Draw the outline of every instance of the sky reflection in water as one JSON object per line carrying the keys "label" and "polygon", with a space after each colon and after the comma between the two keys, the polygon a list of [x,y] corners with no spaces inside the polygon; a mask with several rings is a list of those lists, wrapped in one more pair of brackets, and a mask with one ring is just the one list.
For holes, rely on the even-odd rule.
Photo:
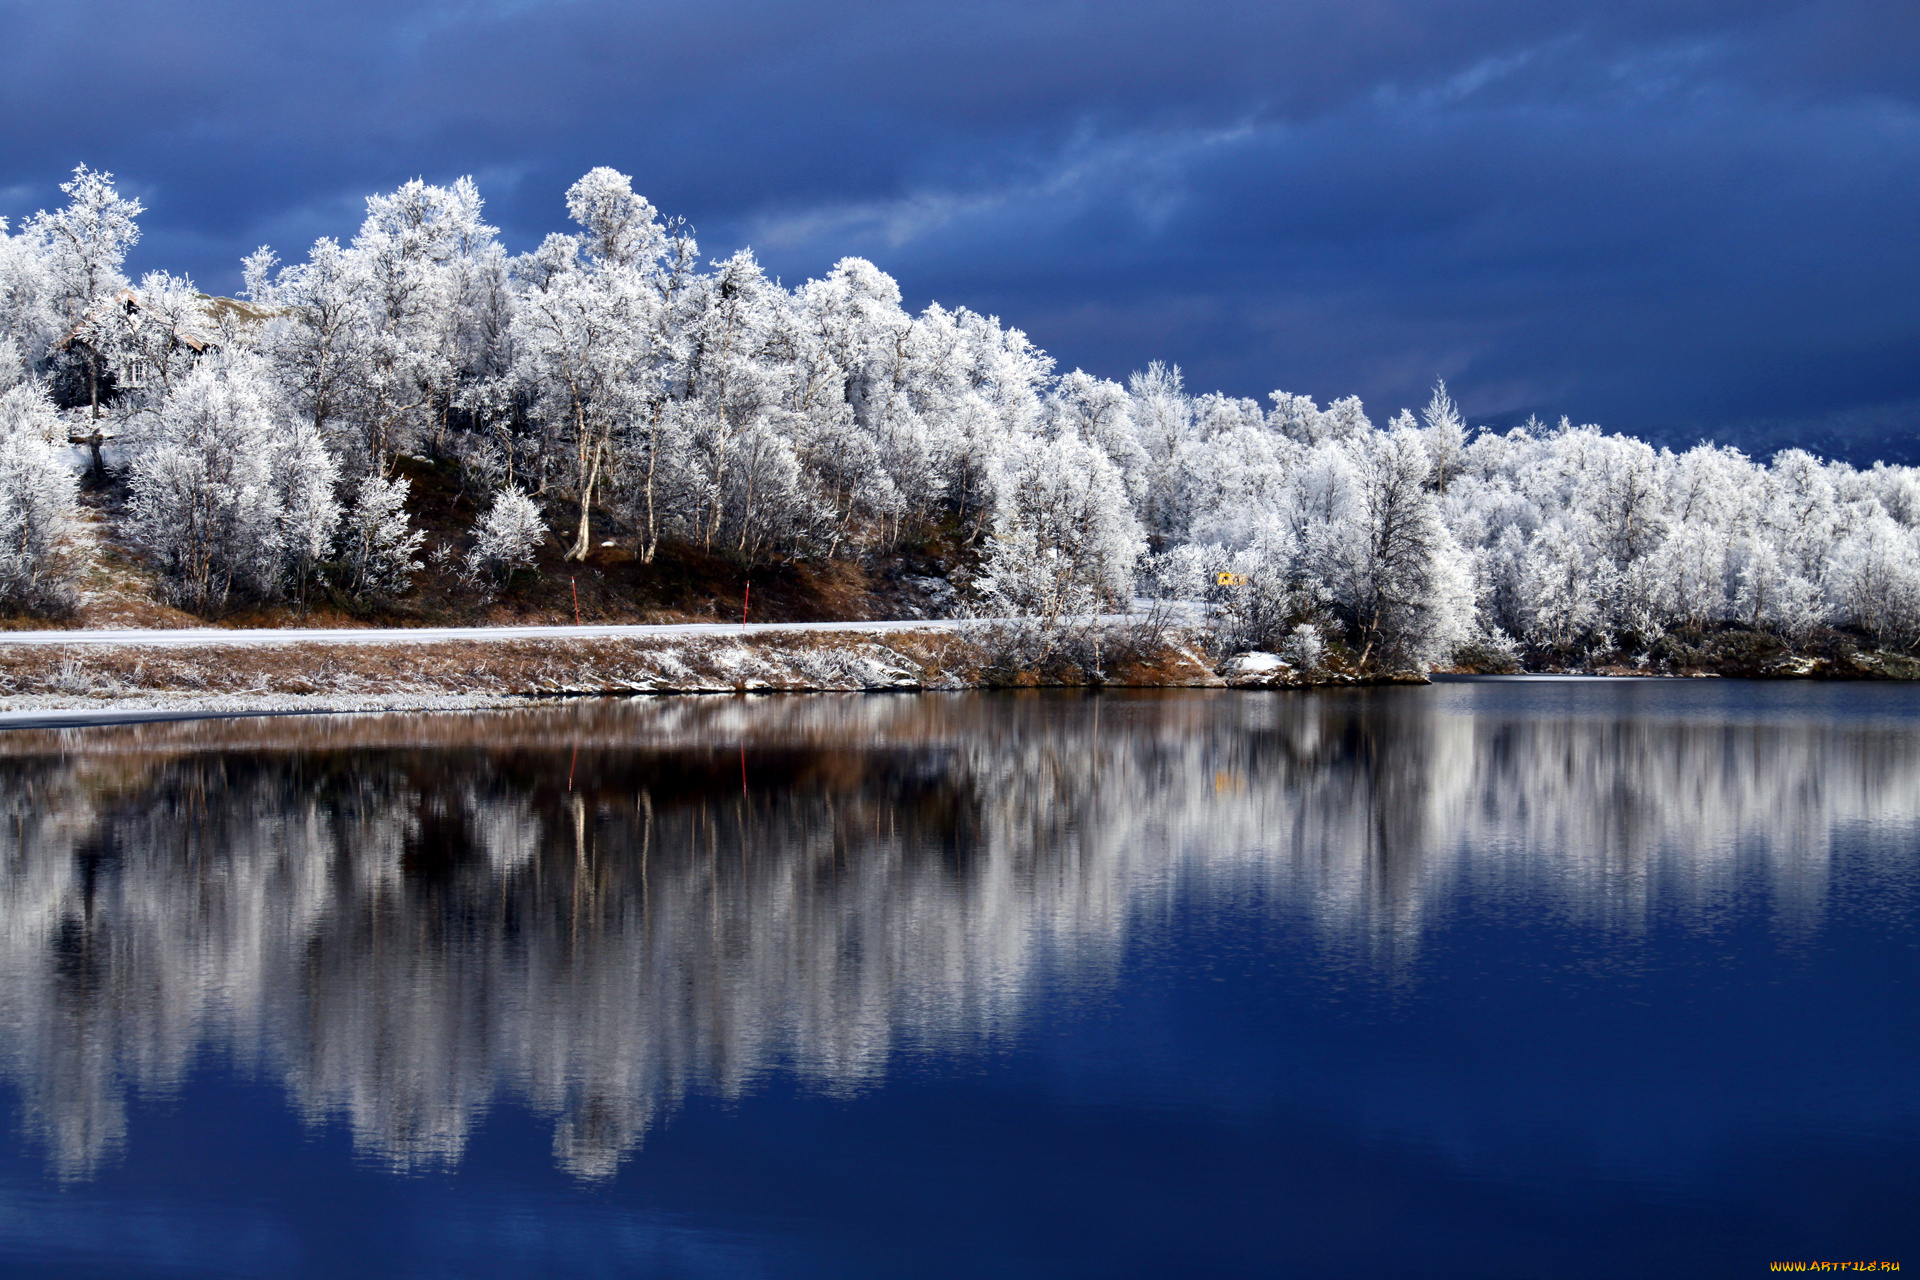
{"label": "sky reflection in water", "polygon": [[1920,690],[1670,681],[1494,684],[1323,694],[928,695],[621,701],[500,714],[205,722],[0,736],[0,1054],[16,1141],[0,1163],[0,1265],[11,1274],[1274,1275],[1743,1274],[1779,1257],[1901,1258],[1920,1189],[1914,979],[1920,975]]}

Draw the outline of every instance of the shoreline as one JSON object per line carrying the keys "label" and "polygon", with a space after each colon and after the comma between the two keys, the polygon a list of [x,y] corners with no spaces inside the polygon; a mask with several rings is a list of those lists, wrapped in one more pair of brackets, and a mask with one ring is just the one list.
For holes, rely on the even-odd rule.
{"label": "shoreline", "polygon": [[228,716],[500,709],[567,697],[794,692],[946,691],[1053,687],[1298,689],[1420,684],[1478,679],[1551,682],[1614,679],[1913,680],[1920,664],[1902,655],[1854,654],[1845,664],[1799,659],[1764,670],[1474,672],[1461,671],[1357,673],[1334,665],[1311,672],[1295,670],[1272,654],[1236,654],[1216,663],[1197,628],[1119,623],[1057,634],[1005,623],[941,627],[908,622],[803,628],[773,624],[747,631],[697,628],[647,632],[584,628],[471,635],[328,636],[263,634],[243,643],[242,636],[119,632],[79,641],[13,643],[0,634],[0,728]]}
{"label": "shoreline", "polygon": [[240,714],[317,711],[455,710],[518,706],[557,697],[775,692],[860,692],[1089,685],[1218,687],[1226,685],[1184,630],[1131,634],[1122,625],[1092,638],[1090,658],[1053,638],[1038,643],[1018,629],[937,629],[909,624],[826,629],[634,634],[517,634],[479,638],[367,637],[345,642],[267,636],[254,643],[159,635],[148,641],[123,635],[86,643],[9,644],[0,636],[0,723],[86,711],[120,714]]}

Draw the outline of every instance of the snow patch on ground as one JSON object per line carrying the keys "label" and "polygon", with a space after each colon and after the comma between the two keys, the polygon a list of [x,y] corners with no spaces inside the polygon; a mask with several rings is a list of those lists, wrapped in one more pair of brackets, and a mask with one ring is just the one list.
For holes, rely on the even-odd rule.
{"label": "snow patch on ground", "polygon": [[1235,687],[1260,686],[1288,682],[1293,673],[1293,666],[1275,654],[1255,651],[1234,655],[1222,665],[1220,673],[1229,685]]}

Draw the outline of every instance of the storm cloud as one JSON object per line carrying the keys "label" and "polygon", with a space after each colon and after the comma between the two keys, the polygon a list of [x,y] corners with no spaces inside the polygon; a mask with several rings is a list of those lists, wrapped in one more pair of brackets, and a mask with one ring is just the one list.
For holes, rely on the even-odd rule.
{"label": "storm cloud", "polygon": [[1852,458],[1920,461],[1920,17],[1904,3],[1520,3],[1516,0],[1312,0],[1306,3],[806,3],[610,4],[598,0],[152,5],[110,0],[0,3],[0,212],[12,221],[59,200],[57,184],[77,162],[109,169],[150,208],[133,266],[185,270],[218,293],[239,287],[238,258],[263,241],[296,258],[316,235],[350,236],[366,195],[408,179],[475,175],[512,247],[528,248],[565,221],[560,192],[591,165],[617,166],[663,210],[688,216],[710,255],[747,245],[790,283],[862,254],[897,276],[909,301],[965,305],[1017,324],[1068,367],[1119,377],[1155,358],[1181,363],[1193,389],[1363,396],[1378,420],[1445,377],[1475,422],[1564,415],[1680,445],[1708,437],[1762,451],[1796,442]]}

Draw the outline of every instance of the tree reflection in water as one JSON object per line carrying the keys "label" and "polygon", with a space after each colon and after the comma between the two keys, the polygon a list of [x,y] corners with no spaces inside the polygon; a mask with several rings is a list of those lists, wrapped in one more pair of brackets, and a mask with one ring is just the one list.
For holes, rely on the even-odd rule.
{"label": "tree reflection in water", "polygon": [[1394,690],[1323,694],[891,695],[602,701],[507,713],[241,720],[12,734],[0,739],[0,1000],[6,1068],[59,1175],[86,1178],[125,1143],[128,1091],[165,1092],[210,1048],[280,1082],[311,1123],[343,1116],[360,1149],[400,1169],[452,1164],[485,1110],[510,1097],[554,1118],[554,1159],[581,1179],[604,1179],[689,1092],[736,1096],[776,1068],[828,1091],[860,1090],[906,1045],[962,1051],[1006,1030],[1037,982],[1064,974],[1097,986],[1119,965],[1133,926],[1191,895],[1229,894],[1305,920],[1324,946],[1379,973],[1410,973],[1422,935],[1460,894],[1526,894],[1594,927],[1637,930],[1653,911],[1702,919],[1740,877],[1758,877],[1781,929],[1810,930],[1824,914],[1831,832],[1845,821],[1915,822],[1920,740],[1902,720],[1522,713],[1467,690]]}

